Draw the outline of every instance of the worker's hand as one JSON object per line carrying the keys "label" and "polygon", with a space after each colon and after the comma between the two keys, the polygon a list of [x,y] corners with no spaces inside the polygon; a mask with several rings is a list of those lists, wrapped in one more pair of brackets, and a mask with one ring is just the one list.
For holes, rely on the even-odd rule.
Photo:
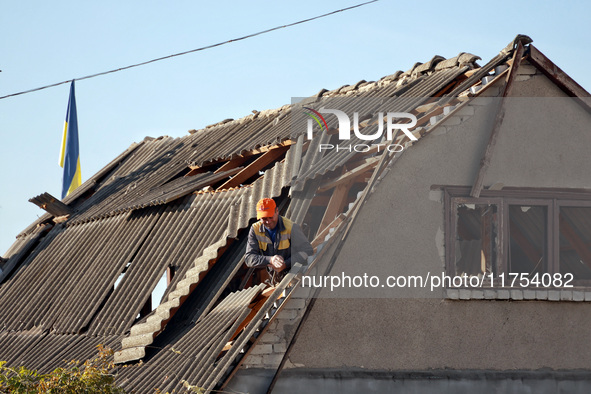
{"label": "worker's hand", "polygon": [[282,256],[278,255],[274,255],[271,259],[271,266],[276,272],[280,272],[284,270],[286,267],[286,265]]}

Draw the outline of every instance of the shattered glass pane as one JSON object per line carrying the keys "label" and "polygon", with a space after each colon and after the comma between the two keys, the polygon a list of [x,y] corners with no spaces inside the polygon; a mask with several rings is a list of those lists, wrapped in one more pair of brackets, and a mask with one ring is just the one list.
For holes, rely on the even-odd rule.
{"label": "shattered glass pane", "polygon": [[531,274],[548,272],[547,241],[547,206],[533,206],[509,205],[509,232],[510,238],[509,249],[509,272],[516,273],[527,273]]}
{"label": "shattered glass pane", "polygon": [[575,279],[591,279],[591,207],[561,207],[559,215],[559,224],[560,236],[559,240],[560,272],[562,274],[572,273]]}
{"label": "shattered glass pane", "polygon": [[496,272],[497,266],[498,224],[498,210],[496,205],[492,204],[458,204],[457,209],[457,216],[455,262],[456,274],[476,275]]}

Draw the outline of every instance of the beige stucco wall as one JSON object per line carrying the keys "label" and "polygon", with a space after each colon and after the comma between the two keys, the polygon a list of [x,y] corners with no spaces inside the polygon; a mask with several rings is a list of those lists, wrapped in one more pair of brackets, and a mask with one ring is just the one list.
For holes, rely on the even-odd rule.
{"label": "beige stucco wall", "polygon": [[474,369],[509,370],[520,369],[589,369],[591,364],[591,340],[588,328],[591,323],[591,303],[567,303],[535,301],[444,301],[432,299],[318,299],[290,355],[291,364],[308,368],[359,368],[379,370]]}
{"label": "beige stucco wall", "polygon": [[[446,300],[426,290],[410,293],[357,289],[348,289],[338,292],[323,291],[323,298],[317,300],[290,354],[288,365],[305,368],[357,368],[387,370],[428,369],[591,369],[591,302],[573,302],[479,300],[461,301]],[[495,116],[488,106],[475,105],[411,147],[398,159],[362,208],[332,270],[331,275],[361,275],[365,273],[378,276],[440,274],[444,270],[443,205],[439,195],[431,190],[433,185],[472,185]],[[510,186],[591,188],[591,162],[588,158],[591,141],[591,116],[567,98],[538,100],[519,99],[507,111],[490,168],[485,179],[485,187],[497,182]],[[523,98],[535,96],[565,97],[563,93],[531,67],[525,69],[516,83],[513,95]],[[493,85],[488,94],[499,94]]]}

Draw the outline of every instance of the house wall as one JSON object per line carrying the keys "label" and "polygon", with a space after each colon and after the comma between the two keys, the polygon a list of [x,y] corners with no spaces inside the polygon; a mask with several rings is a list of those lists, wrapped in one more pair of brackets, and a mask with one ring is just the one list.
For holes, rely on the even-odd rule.
{"label": "house wall", "polygon": [[484,372],[447,374],[415,373],[367,372],[363,371],[347,372],[329,370],[317,371],[288,370],[283,373],[281,378],[274,387],[272,393],[295,394],[306,392],[329,393],[382,393],[415,394],[431,393],[450,394],[495,393],[530,393],[543,394],[566,393],[576,393],[587,394],[591,389],[591,383],[585,379],[585,375],[580,373],[570,373],[564,374],[543,372],[535,373],[520,371],[513,373],[505,373],[493,376]]}
{"label": "house wall", "polygon": [[[289,366],[302,370],[317,369],[402,371],[407,370],[532,370],[543,369],[560,370],[589,369],[591,364],[591,302],[572,302],[493,300],[451,300],[425,289],[413,292],[376,292],[372,289],[347,289],[331,292],[324,288],[305,323],[289,356]],[[330,275],[375,275],[381,278],[391,275],[421,275],[444,272],[445,246],[443,242],[444,217],[442,195],[431,190],[433,185],[472,185],[494,120],[494,111],[487,105],[473,105],[403,153],[362,208],[332,270]],[[591,188],[591,173],[588,163],[588,148],[591,144],[590,115],[567,99],[555,99],[566,96],[534,68],[524,66],[514,88],[515,100],[507,111],[490,167],[484,182],[485,187],[497,182],[510,186]],[[555,97],[544,102],[522,99],[534,96]],[[498,95],[499,89],[493,85],[487,94]]]}

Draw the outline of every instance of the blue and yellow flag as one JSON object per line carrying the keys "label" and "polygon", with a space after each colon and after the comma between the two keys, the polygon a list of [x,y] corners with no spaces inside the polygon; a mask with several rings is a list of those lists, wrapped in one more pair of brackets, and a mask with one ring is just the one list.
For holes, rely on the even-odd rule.
{"label": "blue and yellow flag", "polygon": [[64,128],[61,149],[60,160],[59,165],[64,168],[63,174],[62,195],[62,199],[74,190],[81,185],[81,174],[79,148],[78,132],[77,115],[75,99],[75,86],[73,79],[70,89],[70,93]]}

